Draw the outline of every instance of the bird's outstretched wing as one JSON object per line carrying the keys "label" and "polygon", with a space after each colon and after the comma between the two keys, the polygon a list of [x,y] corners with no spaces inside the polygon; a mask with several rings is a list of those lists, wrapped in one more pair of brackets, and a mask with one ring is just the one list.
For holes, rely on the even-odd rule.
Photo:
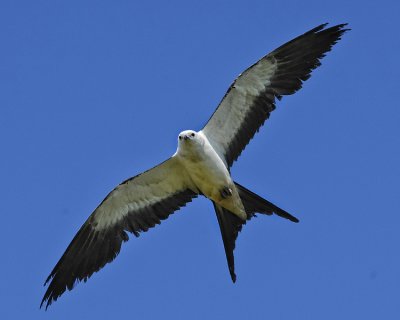
{"label": "bird's outstretched wing", "polygon": [[141,231],[146,231],[192,200],[197,194],[190,181],[176,159],[173,157],[161,164],[139,175],[125,181],[116,187],[103,201],[96,209],[80,229],[46,280],[45,284],[50,283],[40,305],[46,304],[46,308],[67,290],[71,290],[77,282],[86,281],[93,273],[98,271],[106,264],[110,262],[118,255],[122,243],[128,240],[127,232],[131,232],[138,237]]}
{"label": "bird's outstretched wing", "polygon": [[309,78],[312,70],[320,65],[320,60],[341,37],[343,33],[347,31],[345,23],[328,28],[323,24],[288,42],[267,55],[246,70],[233,82],[214,113],[202,130],[221,158],[225,160],[226,165],[230,167],[275,108],[275,98],[280,99],[284,95],[289,95],[294,93],[302,87],[302,82]]}

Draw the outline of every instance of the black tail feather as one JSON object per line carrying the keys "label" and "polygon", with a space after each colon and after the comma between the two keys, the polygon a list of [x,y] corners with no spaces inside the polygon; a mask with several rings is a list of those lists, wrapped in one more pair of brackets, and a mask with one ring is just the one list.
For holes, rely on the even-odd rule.
{"label": "black tail feather", "polygon": [[242,225],[247,222],[238,217],[229,211],[220,206],[213,201],[214,208],[216,213],[220,228],[225,250],[229,271],[233,282],[237,281],[236,280],[236,276],[234,268],[234,256],[233,252],[235,248],[235,242],[237,238],[238,234],[242,230]]}
{"label": "black tail feather", "polygon": [[278,207],[272,203],[264,199],[253,192],[247,189],[236,182],[235,183],[238,190],[240,197],[245,208],[246,213],[251,216],[255,213],[259,213],[263,214],[272,215],[273,213],[281,217],[296,223],[300,221],[295,217],[284,210]]}
{"label": "black tail feather", "polygon": [[257,213],[270,215],[274,214],[297,223],[299,220],[287,212],[235,182],[238,191],[247,215],[247,220],[243,220],[226,209],[213,202],[214,207],[220,228],[227,260],[229,271],[233,282],[235,282],[236,278],[234,262],[234,256],[233,252],[235,248],[235,242],[242,227],[246,222],[246,221],[251,219]]}

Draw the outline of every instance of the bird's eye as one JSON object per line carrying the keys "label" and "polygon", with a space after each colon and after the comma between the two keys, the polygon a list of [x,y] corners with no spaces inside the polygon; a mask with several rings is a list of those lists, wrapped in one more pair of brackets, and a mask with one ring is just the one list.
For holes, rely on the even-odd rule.
{"label": "bird's eye", "polygon": [[195,135],[195,133],[191,133],[191,136],[194,137]]}
{"label": "bird's eye", "polygon": [[182,136],[179,136],[179,140],[183,139],[182,138]]}

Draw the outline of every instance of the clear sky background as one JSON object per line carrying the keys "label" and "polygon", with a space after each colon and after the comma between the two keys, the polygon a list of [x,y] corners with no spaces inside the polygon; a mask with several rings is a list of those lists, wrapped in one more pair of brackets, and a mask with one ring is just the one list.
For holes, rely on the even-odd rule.
{"label": "clear sky background", "polygon": [[[400,319],[400,197],[399,178],[400,174],[399,37],[399,4],[395,1],[103,1],[4,1],[0,1],[0,140],[1,254],[0,319],[377,319]],[[300,218],[299,225],[276,217],[260,216],[246,225],[239,237],[235,252],[238,283],[231,283],[219,228],[211,202],[199,198],[152,230],[125,244],[118,258],[90,279],[64,295],[45,312],[38,307],[44,293],[43,282],[83,222],[109,191],[121,181],[163,161],[175,152],[178,133],[185,129],[201,129],[236,76],[260,57],[292,38],[324,22],[334,24],[348,22],[352,29],[325,59],[301,91],[279,102],[276,110],[233,167],[232,174],[236,180]]]}

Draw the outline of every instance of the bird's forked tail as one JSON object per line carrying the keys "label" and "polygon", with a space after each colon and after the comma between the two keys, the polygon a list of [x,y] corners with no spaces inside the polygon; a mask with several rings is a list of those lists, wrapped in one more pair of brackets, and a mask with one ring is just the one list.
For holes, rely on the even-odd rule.
{"label": "bird's forked tail", "polygon": [[[235,247],[235,243],[238,235],[246,221],[241,219],[229,211],[214,202],[213,202],[220,228],[229,269],[230,274],[233,282],[236,282],[236,276],[234,268],[234,257],[233,252]],[[282,209],[235,182],[236,187],[238,191],[247,215],[247,220],[249,220],[257,213],[269,215],[275,214],[294,222],[299,222],[298,219]]]}

